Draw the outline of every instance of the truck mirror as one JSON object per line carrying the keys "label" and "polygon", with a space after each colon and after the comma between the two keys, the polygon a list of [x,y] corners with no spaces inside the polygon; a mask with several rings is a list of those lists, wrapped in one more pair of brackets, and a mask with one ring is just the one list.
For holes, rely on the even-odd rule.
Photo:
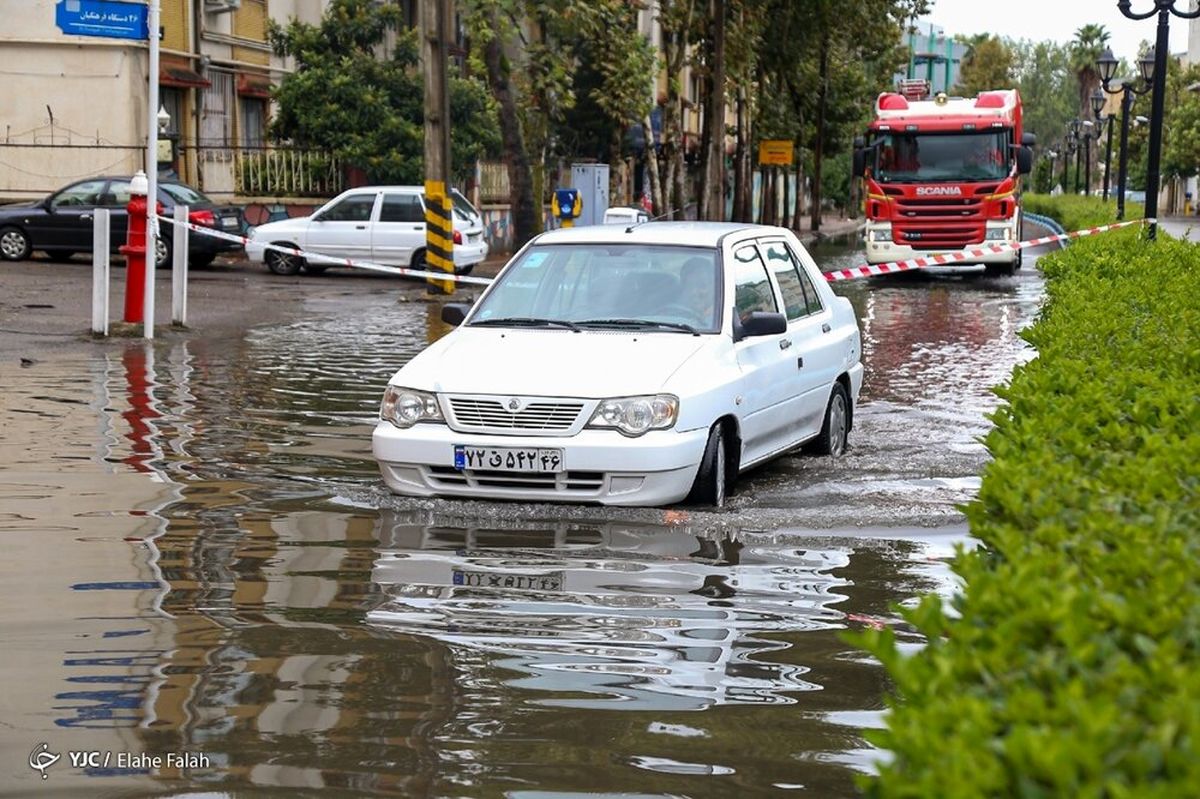
{"label": "truck mirror", "polygon": [[853,147],[856,149],[863,149],[866,145],[865,138],[862,136],[856,136],[853,141]]}
{"label": "truck mirror", "polygon": [[1022,134],[1021,143],[1024,147],[1032,148],[1036,146],[1036,134],[1026,132]]}
{"label": "truck mirror", "polygon": [[853,152],[852,161],[852,172],[854,177],[863,177],[865,173],[866,163],[866,151],[860,147],[856,147]]}
{"label": "truck mirror", "polygon": [[1026,175],[1032,173],[1033,163],[1033,152],[1031,148],[1027,146],[1022,146],[1017,149],[1016,153],[1018,173],[1022,175]]}

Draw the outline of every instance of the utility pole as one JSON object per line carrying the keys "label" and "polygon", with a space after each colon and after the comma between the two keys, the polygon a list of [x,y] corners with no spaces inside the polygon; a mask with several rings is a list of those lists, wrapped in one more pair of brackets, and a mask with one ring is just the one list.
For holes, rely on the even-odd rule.
{"label": "utility pole", "polygon": [[[452,19],[451,0],[422,0],[421,5],[421,28],[424,75],[424,146],[426,245],[426,263],[429,270],[454,274],[452,205],[449,193],[450,162],[449,97],[447,75]],[[429,291],[453,294],[455,281],[428,277]]]}

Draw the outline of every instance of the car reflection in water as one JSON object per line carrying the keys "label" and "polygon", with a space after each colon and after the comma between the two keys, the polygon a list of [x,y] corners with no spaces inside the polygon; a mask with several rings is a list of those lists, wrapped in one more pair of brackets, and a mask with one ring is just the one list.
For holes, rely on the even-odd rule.
{"label": "car reflection in water", "polygon": [[612,523],[588,527],[559,523],[522,531],[443,527],[402,521],[384,528],[384,540],[371,576],[383,595],[382,604],[367,614],[368,624],[398,632],[428,636],[449,645],[460,668],[481,664],[480,673],[465,675],[478,684],[495,665],[529,675],[507,684],[560,695],[532,700],[538,704],[568,707],[640,710],[699,710],[722,704],[782,704],[794,702],[787,694],[822,687],[804,679],[807,667],[773,662],[769,653],[788,648],[789,643],[760,636],[765,633],[841,628],[844,616],[832,607],[847,598],[836,591],[848,583],[830,573],[849,564],[850,549],[760,549],[728,536],[693,534],[666,526]]}

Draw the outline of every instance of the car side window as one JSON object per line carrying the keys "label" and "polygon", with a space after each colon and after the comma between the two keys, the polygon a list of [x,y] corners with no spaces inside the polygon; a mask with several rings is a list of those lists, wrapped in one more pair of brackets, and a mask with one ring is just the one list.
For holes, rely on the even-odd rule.
{"label": "car side window", "polygon": [[786,317],[789,321],[801,318],[811,313],[804,287],[804,276],[801,268],[788,248],[783,241],[767,241],[760,244],[769,269],[779,285],[785,308]]}
{"label": "car side window", "polygon": [[397,194],[384,194],[380,217],[380,222],[419,223],[425,223],[424,208],[419,196],[413,193],[401,193]]}
{"label": "car side window", "polygon": [[766,268],[755,245],[745,245],[734,251],[735,308],[740,321],[745,321],[751,313],[758,311],[774,312],[778,310],[776,300]]}
{"label": "car side window", "polygon": [[807,310],[808,315],[816,314],[823,310],[823,304],[819,295],[811,278],[810,271],[806,267],[804,261],[796,257],[793,252],[793,259],[796,264],[797,270],[806,300]]}
{"label": "car side window", "polygon": [[101,198],[103,205],[107,207],[126,207],[130,201],[131,197],[131,184],[129,180],[112,180],[109,184],[108,189]]}
{"label": "car side window", "polygon": [[323,221],[338,221],[365,222],[370,220],[376,197],[376,194],[356,194],[345,198],[319,215],[318,220]]}
{"label": "car side window", "polygon": [[76,184],[65,189],[55,195],[51,202],[52,207],[92,206],[97,204],[105,183],[105,180],[91,180]]}

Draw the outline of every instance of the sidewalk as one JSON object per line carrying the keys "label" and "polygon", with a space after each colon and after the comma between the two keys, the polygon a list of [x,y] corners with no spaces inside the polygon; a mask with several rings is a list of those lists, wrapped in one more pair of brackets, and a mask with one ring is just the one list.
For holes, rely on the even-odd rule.
{"label": "sidewalk", "polygon": [[1200,243],[1200,217],[1174,217],[1162,219],[1159,224],[1163,231],[1176,238],[1193,242]]}

